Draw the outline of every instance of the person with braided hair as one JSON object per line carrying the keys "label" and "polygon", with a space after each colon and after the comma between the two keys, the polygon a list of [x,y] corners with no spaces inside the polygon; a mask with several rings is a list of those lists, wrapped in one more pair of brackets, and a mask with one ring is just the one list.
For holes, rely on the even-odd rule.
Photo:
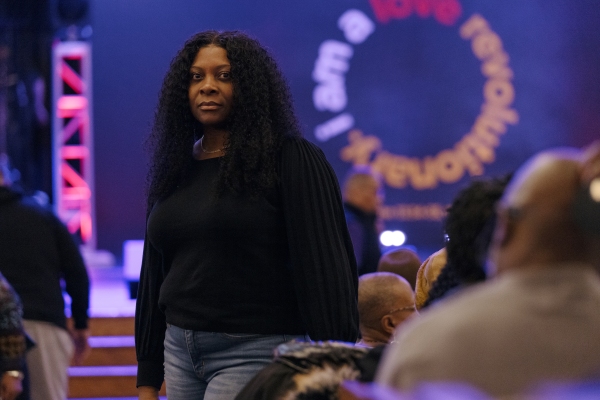
{"label": "person with braided hair", "polygon": [[338,181],[322,151],[301,136],[286,83],[273,57],[254,39],[239,31],[205,31],[191,37],[173,59],[163,82],[149,143],[153,152],[148,179],[147,227],[136,313],[137,384],[140,399],[156,399],[164,379],[168,399],[232,399],[257,372],[271,362],[273,348],[293,339],[357,341],[358,334],[357,288],[358,283],[356,262],[347,228]]}

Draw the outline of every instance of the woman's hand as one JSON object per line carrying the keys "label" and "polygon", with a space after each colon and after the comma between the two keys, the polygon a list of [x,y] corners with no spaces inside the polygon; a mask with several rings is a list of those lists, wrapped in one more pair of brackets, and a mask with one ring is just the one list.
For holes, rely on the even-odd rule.
{"label": "woman's hand", "polygon": [[15,400],[18,395],[22,392],[22,378],[17,376],[13,376],[6,372],[5,371],[2,375],[0,382],[0,398],[3,400]]}
{"label": "woman's hand", "polygon": [[138,389],[138,396],[139,400],[158,400],[159,398],[159,393],[157,389],[151,386],[140,386]]}

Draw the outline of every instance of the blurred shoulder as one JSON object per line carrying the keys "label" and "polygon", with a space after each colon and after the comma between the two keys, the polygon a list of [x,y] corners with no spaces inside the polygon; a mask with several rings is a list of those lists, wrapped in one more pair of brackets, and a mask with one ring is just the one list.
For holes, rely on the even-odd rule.
{"label": "blurred shoulder", "polygon": [[493,329],[496,324],[496,317],[506,304],[510,289],[504,280],[496,279],[465,288],[434,304],[422,311],[419,317],[402,327],[398,337],[424,338],[430,335],[432,340],[438,341],[442,338],[446,338],[451,341],[459,337],[469,337],[473,334],[477,335],[486,330]]}

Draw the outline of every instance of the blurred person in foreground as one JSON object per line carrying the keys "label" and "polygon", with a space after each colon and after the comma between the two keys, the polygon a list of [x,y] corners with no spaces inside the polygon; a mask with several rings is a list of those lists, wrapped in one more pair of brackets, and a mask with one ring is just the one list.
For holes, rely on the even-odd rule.
{"label": "blurred person in foreground", "polygon": [[[15,289],[23,304],[23,327],[36,344],[27,354],[27,369],[32,400],[62,400],[68,397],[68,368],[72,361],[76,365],[81,364],[90,352],[88,337],[89,278],[79,249],[66,227],[52,212],[43,208],[35,201],[10,188],[10,175],[5,168],[0,168],[0,271]],[[73,329],[68,329],[61,280],[65,282],[65,289],[71,298],[71,312],[74,324]]]}
{"label": "blurred person in foreground", "polygon": [[[507,188],[498,206],[498,215],[490,251],[490,269],[495,278],[462,291],[451,298],[422,313],[420,318],[403,326],[397,334],[397,342],[389,346],[377,374],[378,383],[409,390],[424,382],[454,381],[470,384],[494,396],[512,396],[544,381],[564,382],[600,378],[600,275],[600,235],[583,229],[576,221],[573,213],[575,201],[588,185],[600,183],[600,143],[595,143],[584,151],[573,149],[560,149],[542,152],[521,167]],[[590,210],[598,215],[599,202]]]}
{"label": "blurred person in foreground", "polygon": [[370,349],[350,343],[329,341],[321,342],[292,342],[280,345],[275,349],[273,361],[254,376],[235,398],[235,400],[262,400],[301,399],[322,400],[336,399],[339,386],[342,382],[357,380],[361,377],[362,371],[361,363],[367,355]]}

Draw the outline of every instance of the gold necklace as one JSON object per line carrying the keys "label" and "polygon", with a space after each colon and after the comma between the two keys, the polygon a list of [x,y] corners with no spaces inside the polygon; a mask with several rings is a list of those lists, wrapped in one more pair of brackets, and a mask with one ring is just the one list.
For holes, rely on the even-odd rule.
{"label": "gold necklace", "polygon": [[225,146],[219,149],[210,151],[206,150],[203,145],[203,141],[204,135],[200,140],[200,146],[203,152],[207,154],[212,154],[220,152],[224,150],[225,148]]}

